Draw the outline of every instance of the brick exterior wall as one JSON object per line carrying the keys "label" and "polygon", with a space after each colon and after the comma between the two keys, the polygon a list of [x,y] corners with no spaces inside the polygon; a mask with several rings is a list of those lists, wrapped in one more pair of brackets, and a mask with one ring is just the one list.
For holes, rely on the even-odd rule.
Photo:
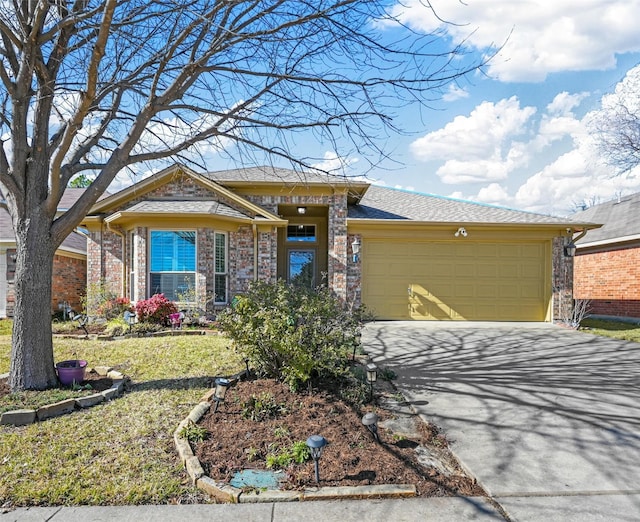
{"label": "brick exterior wall", "polygon": [[598,252],[579,252],[575,259],[575,272],[574,276],[575,294],[576,299],[590,299],[590,314],[601,315],[640,318],[640,245],[635,245],[630,247]]}
{"label": "brick exterior wall", "polygon": [[[86,294],[87,264],[86,260],[62,255],[55,254],[53,262],[52,295],[52,302],[51,304],[52,314],[60,311],[57,305],[66,302],[76,312],[82,311],[82,297]],[[6,296],[5,311],[6,317],[13,317],[15,306],[15,286],[13,278],[6,279]]]}
{"label": "brick exterior wall", "polygon": [[574,258],[566,257],[564,253],[565,238],[558,237],[553,239],[552,248],[552,267],[553,301],[552,320],[557,321],[564,321],[570,318],[573,310],[573,278]]}
{"label": "brick exterior wall", "polygon": [[[119,296],[123,294],[133,300],[140,300],[148,297],[148,266],[147,257],[149,228],[136,226],[133,230],[125,231],[113,226],[113,232],[104,226],[98,231],[92,231],[88,240],[87,255],[88,262],[87,282],[97,284],[104,280],[108,289]],[[243,290],[254,277],[253,270],[253,233],[251,227],[241,227],[238,232],[228,233],[229,273],[229,295]],[[179,173],[169,182],[150,192],[128,201],[121,207],[112,211],[122,211],[142,201],[152,199],[219,199],[229,206],[238,210],[246,211],[234,202],[216,197],[216,194],[197,183],[190,177]],[[214,229],[198,227],[195,222],[198,241],[197,250],[198,254],[196,279],[197,301],[198,306],[212,308],[214,289]],[[126,236],[126,245],[123,249],[123,238],[116,231]],[[131,282],[134,277],[133,292]]]}
{"label": "brick exterior wall", "polygon": [[87,264],[86,260],[59,255],[55,255],[53,263],[52,298],[52,308],[54,312],[58,312],[58,304],[66,301],[73,310],[79,313],[82,309],[82,303],[81,299],[86,293],[86,284]]}
{"label": "brick exterior wall", "polygon": [[99,284],[104,281],[107,290],[119,296],[122,296],[123,280],[123,269],[125,265],[123,244],[124,238],[114,230],[108,230],[105,226],[98,231],[91,231],[87,241],[87,283],[92,284]]}
{"label": "brick exterior wall", "polygon": [[[277,215],[279,205],[307,206],[314,205],[328,206],[328,269],[327,280],[328,286],[341,298],[347,301],[349,296],[347,280],[348,263],[347,250],[347,227],[346,223],[347,211],[347,198],[345,194],[337,194],[330,196],[310,196],[302,195],[280,196],[247,196],[248,200]],[[266,273],[268,255],[263,256],[264,263],[260,263],[259,277],[261,280],[270,277],[275,279],[277,271],[277,236],[273,232],[271,241],[273,254],[270,259],[271,264],[269,274]]]}

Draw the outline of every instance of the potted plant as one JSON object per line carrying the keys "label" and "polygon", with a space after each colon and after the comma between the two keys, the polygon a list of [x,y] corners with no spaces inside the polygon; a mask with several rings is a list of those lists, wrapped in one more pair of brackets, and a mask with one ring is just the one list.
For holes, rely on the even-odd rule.
{"label": "potted plant", "polygon": [[74,353],[75,359],[67,360],[56,363],[56,368],[58,375],[58,377],[62,385],[69,386],[73,385],[74,383],[79,384],[85,380],[85,373],[87,365],[87,361],[78,359],[76,353]]}

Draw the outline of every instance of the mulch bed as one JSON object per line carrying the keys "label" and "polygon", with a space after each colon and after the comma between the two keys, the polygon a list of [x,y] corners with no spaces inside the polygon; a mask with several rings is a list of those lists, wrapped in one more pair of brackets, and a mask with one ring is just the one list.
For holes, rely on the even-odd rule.
{"label": "mulch bed", "polygon": [[[381,421],[392,416],[390,412],[367,405],[363,408],[354,408],[325,390],[312,393],[293,393],[284,385],[273,380],[240,381],[228,391],[225,400],[214,414],[212,408],[198,423],[207,429],[208,435],[205,441],[195,444],[195,453],[208,475],[217,480],[229,481],[237,471],[245,469],[266,469],[265,456],[283,447],[290,447],[295,441],[305,441],[310,435],[319,434],[328,440],[320,461],[320,486],[354,486],[388,484],[415,484],[420,496],[484,495],[482,489],[460,469],[447,447],[446,439],[434,426],[419,422],[419,437],[411,439],[397,436],[380,427],[379,433],[381,442],[377,443],[360,421],[366,411],[375,411]],[[242,418],[243,405],[253,396],[260,397],[271,393],[278,405],[285,405],[286,409],[274,418],[257,421]],[[313,461],[302,464],[293,464],[284,469],[286,479],[281,485],[285,490],[316,486]],[[454,469],[454,473],[445,475],[430,467],[423,467],[418,461],[415,449],[418,445],[427,446]]]}

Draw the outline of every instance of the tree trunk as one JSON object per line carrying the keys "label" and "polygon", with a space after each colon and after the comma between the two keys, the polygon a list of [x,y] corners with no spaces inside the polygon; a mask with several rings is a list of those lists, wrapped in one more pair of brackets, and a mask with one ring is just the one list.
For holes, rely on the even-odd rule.
{"label": "tree trunk", "polygon": [[57,379],[54,364],[51,319],[51,296],[53,259],[55,251],[50,235],[50,220],[36,211],[29,218],[22,220],[17,227],[16,239],[17,253],[15,280],[15,304],[10,373],[9,383],[12,391],[28,389],[42,390],[57,385]]}

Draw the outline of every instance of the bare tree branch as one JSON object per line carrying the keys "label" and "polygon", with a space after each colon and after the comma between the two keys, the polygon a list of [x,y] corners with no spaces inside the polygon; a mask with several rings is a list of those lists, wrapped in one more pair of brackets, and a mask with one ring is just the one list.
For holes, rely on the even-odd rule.
{"label": "bare tree branch", "polygon": [[636,66],[628,72],[626,77],[618,85],[615,92],[603,97],[601,109],[592,114],[589,123],[589,128],[596,141],[601,156],[621,174],[628,172],[640,164],[640,66]]}
{"label": "bare tree branch", "polygon": [[[304,153],[295,146],[298,136],[304,133],[318,145],[311,149],[346,154],[355,151],[372,166],[388,155],[383,145],[389,134],[403,131],[394,124],[393,112],[409,103],[427,106],[448,83],[483,66],[483,59],[474,60],[461,45],[452,47],[439,33],[421,34],[391,18],[387,2],[374,0],[12,0],[0,8],[0,136],[10,136],[0,152],[0,187],[5,194],[16,238],[16,318],[12,351],[11,387],[47,387],[52,379],[52,349],[48,298],[41,289],[50,287],[51,267],[56,249],[123,169],[135,169],[136,164],[178,159],[207,167],[199,152],[204,145],[222,154],[233,154],[238,162],[247,161],[254,155],[308,169],[316,152]],[[72,176],[85,172],[92,182],[69,210],[56,218],[56,208]],[[38,354],[28,376],[15,360],[36,350]]]}

